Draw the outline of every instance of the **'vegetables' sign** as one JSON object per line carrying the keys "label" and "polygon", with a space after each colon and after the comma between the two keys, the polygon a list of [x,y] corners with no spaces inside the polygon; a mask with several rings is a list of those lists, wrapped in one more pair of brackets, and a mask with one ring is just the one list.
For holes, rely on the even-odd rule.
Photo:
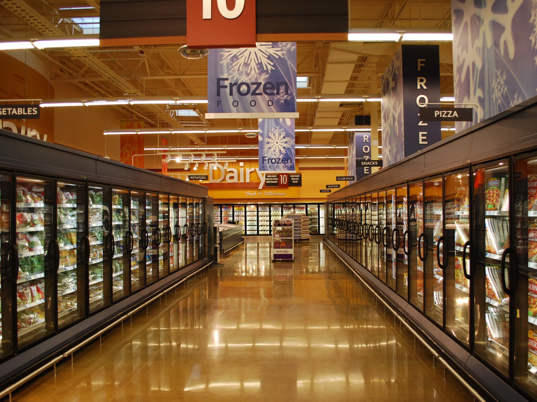
{"label": "'vegetables' sign", "polygon": [[26,104],[22,105],[0,105],[0,119],[39,119],[40,115],[40,109],[39,105],[32,105]]}
{"label": "'vegetables' sign", "polygon": [[[232,3],[225,0],[187,0],[187,46],[190,48],[210,48],[255,47],[256,41],[256,0],[236,0]],[[228,7],[234,3],[234,6]]]}

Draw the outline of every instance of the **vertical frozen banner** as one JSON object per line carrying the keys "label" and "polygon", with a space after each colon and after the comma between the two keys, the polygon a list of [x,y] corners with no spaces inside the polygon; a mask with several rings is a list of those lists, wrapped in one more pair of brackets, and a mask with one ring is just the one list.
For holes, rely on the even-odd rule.
{"label": "vertical frozen banner", "polygon": [[[371,133],[369,132],[367,133],[354,133],[355,139],[355,157],[354,161],[356,168],[356,180],[359,180],[371,174],[371,166],[361,166],[360,161],[364,161],[371,160]],[[351,163],[349,158],[349,164]]]}
{"label": "vertical frozen banner", "polygon": [[264,173],[292,173],[296,171],[295,158],[295,119],[259,119],[259,133],[258,137],[259,149],[259,172]]}
{"label": "vertical frozen banner", "polygon": [[[220,114],[254,113],[259,118],[268,118],[299,117],[288,113],[296,114],[297,108],[296,104],[297,92],[296,84],[297,74],[297,50],[296,43],[286,42],[275,42],[273,43],[259,43],[253,48],[223,49],[214,49],[210,51],[208,58],[208,111],[207,118],[226,118]],[[227,118],[238,118],[235,116]]]}

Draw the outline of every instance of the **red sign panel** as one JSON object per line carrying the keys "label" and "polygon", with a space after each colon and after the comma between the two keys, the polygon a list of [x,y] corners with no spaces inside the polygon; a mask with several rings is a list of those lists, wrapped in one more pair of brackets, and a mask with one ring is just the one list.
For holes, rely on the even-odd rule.
{"label": "red sign panel", "polygon": [[288,188],[289,186],[289,175],[287,174],[280,174],[279,176],[279,180],[278,187],[281,188]]}
{"label": "red sign panel", "polygon": [[199,48],[228,48],[255,47],[256,41],[256,0],[187,0],[187,46],[194,49]]}

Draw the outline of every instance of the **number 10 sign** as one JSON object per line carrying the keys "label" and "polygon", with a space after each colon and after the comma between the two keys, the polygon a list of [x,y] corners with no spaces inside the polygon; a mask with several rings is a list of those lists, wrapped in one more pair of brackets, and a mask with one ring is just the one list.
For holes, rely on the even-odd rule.
{"label": "number 10 sign", "polygon": [[[189,48],[222,48],[255,47],[256,43],[256,0],[235,0],[235,2],[229,2],[225,0],[187,0],[187,44]],[[231,4],[236,3],[230,9],[227,3]]]}

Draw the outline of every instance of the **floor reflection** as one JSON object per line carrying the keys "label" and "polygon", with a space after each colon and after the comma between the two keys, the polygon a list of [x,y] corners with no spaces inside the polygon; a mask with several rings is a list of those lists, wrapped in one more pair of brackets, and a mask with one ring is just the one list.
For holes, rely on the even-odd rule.
{"label": "floor reflection", "polygon": [[228,256],[223,267],[214,267],[198,275],[165,300],[150,307],[149,314],[142,313],[136,316],[133,323],[106,335],[101,346],[97,342],[75,355],[74,368],[67,364],[60,365],[56,379],[47,374],[16,395],[16,399],[24,401],[139,400],[241,400],[282,401],[301,400],[418,401],[433,400],[470,401],[472,397],[452,378],[443,379],[443,369],[432,369],[430,355],[420,347],[415,348],[411,338],[394,327],[391,317],[386,317],[341,263],[320,242],[296,243],[295,262],[271,263],[271,243],[246,243]]}

